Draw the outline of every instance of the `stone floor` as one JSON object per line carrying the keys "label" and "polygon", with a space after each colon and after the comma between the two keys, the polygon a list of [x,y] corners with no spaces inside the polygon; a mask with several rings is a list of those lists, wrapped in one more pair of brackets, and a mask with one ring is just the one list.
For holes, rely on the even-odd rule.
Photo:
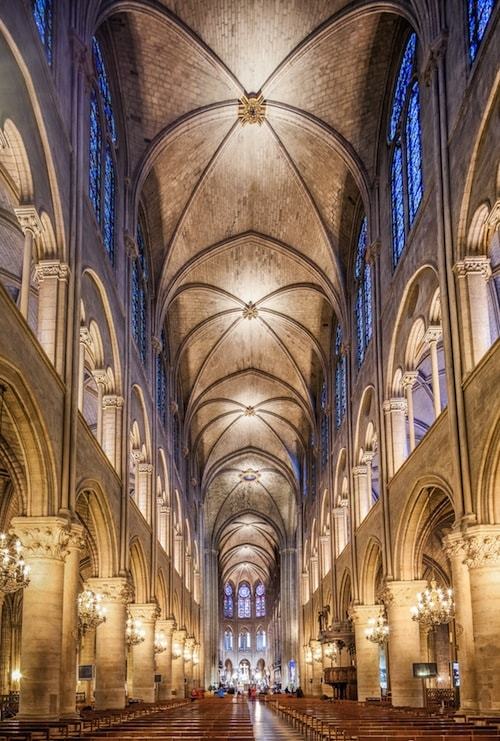
{"label": "stone floor", "polygon": [[277,717],[277,715],[262,703],[258,701],[248,702],[255,740],[258,741],[271,741],[293,739],[304,739],[301,735],[282,720]]}

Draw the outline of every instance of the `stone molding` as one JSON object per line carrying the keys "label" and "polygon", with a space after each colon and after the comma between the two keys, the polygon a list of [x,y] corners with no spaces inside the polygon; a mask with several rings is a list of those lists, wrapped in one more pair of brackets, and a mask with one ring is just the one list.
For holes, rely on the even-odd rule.
{"label": "stone molding", "polygon": [[431,344],[433,342],[437,342],[441,339],[442,333],[442,327],[438,325],[429,325],[426,331],[423,339],[427,344]]}
{"label": "stone molding", "polygon": [[491,276],[491,266],[490,259],[484,255],[474,255],[463,257],[465,258],[454,265],[453,270],[458,278],[465,278],[471,275],[480,275],[487,281]]}
{"label": "stone molding", "polygon": [[176,643],[180,644],[182,648],[187,637],[187,631],[184,629],[176,629],[173,633],[173,639]]}
{"label": "stone molding", "polygon": [[402,378],[402,384],[403,388],[413,388],[414,385],[418,377],[418,371],[414,370],[412,371],[406,371]]}
{"label": "stone molding", "polygon": [[152,464],[148,463],[140,462],[137,467],[139,473],[142,473],[151,474],[153,470],[153,468]]}
{"label": "stone molding", "polygon": [[113,407],[118,408],[122,408],[124,403],[123,397],[118,395],[113,394],[103,395],[102,404],[103,408],[109,408]]}
{"label": "stone molding", "polygon": [[101,594],[104,602],[127,604],[131,602],[134,596],[134,592],[133,588],[127,579],[123,577],[119,577],[101,578],[97,577],[88,579],[89,586],[93,591]]}
{"label": "stone molding", "polygon": [[11,532],[18,537],[28,558],[64,560],[68,556],[71,526],[66,519],[58,517],[14,517],[12,521]]}
{"label": "stone molding", "polygon": [[35,264],[35,278],[40,285],[45,279],[56,278],[57,280],[67,282],[69,279],[70,273],[70,269],[68,265],[57,260],[42,260]]}
{"label": "stone molding", "polygon": [[161,612],[156,602],[150,603],[133,603],[129,605],[129,612],[132,617],[140,620],[145,623],[155,623]]}
{"label": "stone molding", "polygon": [[352,473],[354,477],[358,477],[362,475],[366,475],[367,473],[367,468],[366,464],[361,464],[363,465],[358,465],[353,467],[352,469]]}
{"label": "stone molding", "polygon": [[470,569],[487,567],[494,568],[500,568],[500,526],[487,526],[483,525],[467,529],[465,536],[465,557],[464,562]]}

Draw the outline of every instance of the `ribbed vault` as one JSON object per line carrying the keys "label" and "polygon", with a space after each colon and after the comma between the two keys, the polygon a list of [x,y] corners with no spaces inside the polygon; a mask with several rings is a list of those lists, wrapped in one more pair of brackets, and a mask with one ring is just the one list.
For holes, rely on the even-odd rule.
{"label": "ribbed vault", "polygon": [[[335,315],[345,324],[347,313],[345,286],[354,236],[362,210],[367,210],[386,89],[396,45],[404,27],[397,2],[378,3],[319,0],[276,3],[239,0],[118,0],[107,3],[102,17],[110,33],[119,70],[129,136],[128,146],[133,188],[147,215],[152,273],[156,297],[155,331],[165,324],[173,383],[179,390],[184,417],[182,442],[197,469],[203,499],[206,542],[219,549],[221,577],[239,580],[245,574],[266,580],[276,564],[276,551],[294,541],[302,465],[315,430],[318,392],[328,368]],[[244,94],[262,90],[268,104],[265,124],[242,126],[237,117],[238,99]]]}

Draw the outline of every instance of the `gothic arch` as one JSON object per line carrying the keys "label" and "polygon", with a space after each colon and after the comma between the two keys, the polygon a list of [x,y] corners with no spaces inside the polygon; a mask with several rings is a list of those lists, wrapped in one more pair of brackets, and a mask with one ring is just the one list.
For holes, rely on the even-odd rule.
{"label": "gothic arch", "polygon": [[[94,557],[94,564],[96,571],[92,576],[109,578],[115,576],[118,572],[118,565],[119,557],[116,530],[108,499],[97,481],[90,479],[83,479],[78,486],[75,507],[89,538],[89,544]],[[85,508],[81,507],[85,502]]]}
{"label": "gothic arch", "polygon": [[135,603],[142,604],[148,602],[150,593],[149,578],[149,572],[143,547],[139,539],[136,537],[131,540],[129,549],[130,555],[130,570],[134,587]]}

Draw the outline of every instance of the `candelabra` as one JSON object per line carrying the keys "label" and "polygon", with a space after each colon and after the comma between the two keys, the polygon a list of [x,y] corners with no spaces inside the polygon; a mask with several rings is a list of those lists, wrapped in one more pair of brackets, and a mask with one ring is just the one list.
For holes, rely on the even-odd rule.
{"label": "candelabra", "polygon": [[145,640],[145,631],[140,620],[133,618],[129,616],[126,622],[126,642],[129,647],[137,645],[141,643]]}
{"label": "candelabra", "polygon": [[161,631],[155,634],[154,645],[154,653],[157,654],[164,652],[167,648],[167,641],[164,633],[165,632]]}
{"label": "candelabra", "polygon": [[455,612],[455,605],[453,599],[453,590],[450,588],[445,589],[437,585],[436,580],[432,578],[425,592],[417,593],[417,604],[411,608],[411,613],[412,619],[418,622],[428,630],[434,630],[438,625],[450,623],[453,620]]}
{"label": "candelabra", "polygon": [[22,547],[19,540],[9,537],[4,533],[0,533],[0,591],[4,593],[11,593],[28,586],[29,582],[29,566],[26,565],[22,556]]}
{"label": "candelabra", "polygon": [[106,608],[101,604],[102,596],[90,590],[85,590],[79,594],[77,599],[79,630],[83,636],[86,632],[95,628],[106,620]]}
{"label": "candelabra", "polygon": [[366,639],[374,643],[376,643],[382,646],[388,640],[389,628],[385,616],[381,613],[377,618],[371,617],[368,622],[368,626],[365,630],[365,635]]}

